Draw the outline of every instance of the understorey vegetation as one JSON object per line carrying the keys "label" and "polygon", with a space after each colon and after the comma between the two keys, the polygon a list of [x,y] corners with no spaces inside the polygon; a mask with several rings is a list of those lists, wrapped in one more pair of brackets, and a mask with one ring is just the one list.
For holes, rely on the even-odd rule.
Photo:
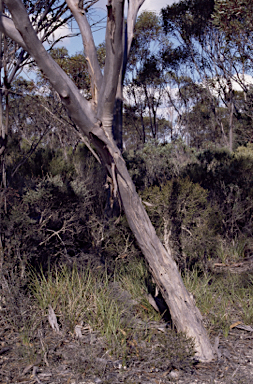
{"label": "understorey vegetation", "polygon": [[[48,307],[52,307],[58,319],[60,331],[74,335],[77,324],[103,338],[105,347],[116,357],[123,359],[126,365],[133,364],[145,355],[147,367],[154,356],[148,345],[158,336],[156,328],[149,328],[152,322],[170,324],[169,310],[159,295],[142,254],[119,206],[112,206],[110,202],[110,183],[103,169],[83,143],[73,147],[68,147],[55,151],[42,145],[38,149],[9,181],[8,188],[1,190],[1,280],[1,315],[19,331],[31,361],[39,352],[26,345],[32,344],[42,323],[47,323]],[[126,162],[150,217],[164,246],[172,246],[187,289],[192,293],[203,315],[207,317],[207,329],[211,332],[221,332],[227,337],[232,323],[238,321],[250,325],[253,320],[252,305],[253,289],[251,260],[253,255],[252,223],[253,213],[253,182],[249,171],[253,166],[253,149],[251,144],[239,148],[233,153],[224,149],[200,151],[191,150],[181,141],[164,145],[158,144],[146,145],[134,154],[131,150],[124,153]],[[193,355],[189,342],[170,331],[167,341],[174,339],[170,357],[166,347],[158,347],[157,365],[163,370],[171,361],[176,368],[185,369],[191,365]],[[16,151],[10,144],[7,157],[7,172],[24,156],[25,146],[22,138]],[[150,303],[149,296],[154,298],[161,311],[156,311]],[[166,357],[166,364],[159,364]]]}

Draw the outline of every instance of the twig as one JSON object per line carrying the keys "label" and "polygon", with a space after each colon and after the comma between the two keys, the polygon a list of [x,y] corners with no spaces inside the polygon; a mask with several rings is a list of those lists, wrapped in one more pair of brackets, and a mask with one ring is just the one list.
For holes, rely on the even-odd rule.
{"label": "twig", "polygon": [[[57,236],[62,244],[65,246],[65,245],[59,234],[60,233],[64,231],[64,232],[68,230],[70,231],[66,225],[66,221],[65,219],[62,227],[62,228],[57,231],[56,231],[49,229],[48,230],[49,232],[53,232],[52,234],[39,244],[39,246],[40,246],[49,241],[53,236]],[[72,221],[73,217],[72,217],[68,220],[71,221]]]}

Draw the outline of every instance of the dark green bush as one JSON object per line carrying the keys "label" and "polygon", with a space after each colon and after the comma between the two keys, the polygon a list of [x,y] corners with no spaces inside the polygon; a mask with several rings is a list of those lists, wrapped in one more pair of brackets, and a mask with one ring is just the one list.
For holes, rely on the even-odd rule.
{"label": "dark green bush", "polygon": [[199,163],[191,164],[185,172],[193,182],[198,183],[204,188],[209,191],[209,201],[218,205],[223,225],[221,229],[220,235],[230,240],[236,238],[251,236],[253,228],[252,226],[253,208],[253,148],[251,143],[246,147],[240,147],[232,154],[226,150],[215,150],[202,152],[198,156]]}
{"label": "dark green bush", "polygon": [[[79,145],[74,152],[70,147],[64,154],[62,150],[53,151],[40,147],[21,167],[12,179],[10,171],[15,161],[18,163],[22,153],[20,148],[19,157],[13,153],[9,147],[8,164],[8,189],[1,189],[0,212],[0,230],[4,253],[6,271],[15,268],[25,268],[28,263],[46,268],[51,263],[62,261],[67,262],[74,257],[94,251],[95,247],[91,223],[91,218],[98,215],[102,222],[106,202],[105,187],[105,174],[101,167],[83,145]],[[44,171],[38,169],[45,162],[44,170],[47,170],[47,174],[43,176]],[[44,160],[36,163],[38,159]]]}
{"label": "dark green bush", "polygon": [[174,249],[175,257],[182,268],[191,267],[197,263],[201,265],[207,257],[215,253],[215,236],[219,228],[220,223],[215,207],[212,207],[208,201],[208,191],[202,188],[199,184],[195,184],[187,178],[183,179],[175,178],[163,186],[147,188],[142,195],[143,200],[148,202],[147,209],[153,223],[158,232],[158,234],[165,245],[170,244]]}
{"label": "dark green bush", "polygon": [[[26,151],[21,141],[13,134],[7,153],[7,161],[8,189],[1,192],[0,230],[6,258],[10,266],[29,262],[48,265],[48,261],[69,260],[83,254],[91,253],[99,255],[103,260],[109,259],[114,260],[125,255],[139,255],[139,249],[124,217],[117,221],[110,212],[106,187],[106,173],[84,145],[54,150],[48,146],[42,145],[21,165],[13,178],[10,172],[20,160]],[[222,241],[241,240],[246,243],[252,236],[253,226],[253,148],[250,144],[246,147],[239,147],[233,155],[227,150],[212,149],[196,154],[183,143],[179,141],[164,145],[153,143],[136,152],[125,153],[127,165],[137,187],[141,191],[143,198],[153,204],[148,211],[161,239],[165,244],[173,243],[175,257],[182,268],[189,267],[197,263],[203,265],[206,259],[215,256],[218,241],[217,234]]]}
{"label": "dark green bush", "polygon": [[[1,211],[1,230],[6,257],[11,264],[15,266],[15,261],[18,263],[28,264],[26,263],[46,265],[50,259],[54,261],[63,257],[68,257],[81,251],[78,248],[90,247],[89,232],[87,228],[88,216],[91,202],[88,195],[83,200],[79,200],[71,189],[64,185],[59,176],[45,178],[38,182],[31,188],[27,188],[21,196],[15,191],[10,192],[6,195],[7,203],[7,212]],[[20,260],[16,259],[18,254]]]}

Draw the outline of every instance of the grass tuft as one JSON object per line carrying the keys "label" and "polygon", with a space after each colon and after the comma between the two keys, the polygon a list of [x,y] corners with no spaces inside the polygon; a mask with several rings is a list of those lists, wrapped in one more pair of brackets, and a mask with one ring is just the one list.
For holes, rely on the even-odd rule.
{"label": "grass tuft", "polygon": [[237,321],[241,321],[247,325],[252,325],[253,321],[253,290],[252,277],[245,275],[240,275],[229,273],[217,275],[204,273],[205,274],[200,274],[195,270],[191,271],[187,271],[183,277],[186,288],[193,294],[197,306],[208,321],[209,326],[209,330],[222,331],[225,337],[227,337],[232,324]]}
{"label": "grass tuft", "polygon": [[65,266],[56,267],[46,275],[41,270],[40,273],[31,270],[31,278],[30,291],[35,301],[35,305],[40,313],[40,317],[47,318],[49,304],[52,307],[56,315],[62,332],[69,331],[73,333],[76,325],[81,324],[96,332],[105,338],[106,342],[111,353],[118,357],[126,357],[121,354],[128,355],[131,348],[132,348],[128,341],[133,339],[135,330],[135,326],[138,321],[147,322],[156,320],[160,322],[161,318],[150,305],[146,297],[145,281],[148,277],[148,273],[144,263],[141,261],[134,261],[129,267],[127,275],[124,266],[119,268],[116,271],[113,277],[109,277],[106,273],[98,273],[88,267],[84,270],[78,269],[77,267],[69,268]]}

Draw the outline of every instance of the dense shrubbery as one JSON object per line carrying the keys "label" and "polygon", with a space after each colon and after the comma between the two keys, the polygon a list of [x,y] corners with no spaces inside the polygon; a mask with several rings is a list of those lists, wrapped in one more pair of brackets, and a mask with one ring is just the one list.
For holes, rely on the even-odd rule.
{"label": "dense shrubbery", "polygon": [[208,191],[202,188],[199,184],[195,184],[187,178],[174,178],[161,187],[150,187],[143,192],[143,199],[150,203],[147,208],[152,221],[157,228],[158,233],[165,245],[170,243],[174,249],[177,260],[182,269],[188,268],[195,264],[203,264],[208,257],[215,254],[215,237],[219,228],[216,215],[216,207],[212,207],[208,200]]}
{"label": "dense shrubbery", "polygon": [[[67,160],[63,161],[62,151],[52,152],[41,149],[30,158],[26,169],[25,164],[19,169],[18,177],[10,178],[8,188],[1,191],[1,228],[2,240],[6,262],[11,265],[28,263],[46,266],[50,260],[52,262],[79,256],[81,252],[88,253],[94,248],[91,236],[92,228],[91,222],[93,215],[101,215],[104,209],[105,202],[103,185],[105,181],[105,176],[102,170],[94,170],[97,166],[94,160],[82,146]],[[39,155],[45,165],[44,169],[41,168],[42,161],[37,161]],[[33,166],[35,172],[31,172],[30,162]]]}
{"label": "dense shrubbery", "polygon": [[[178,141],[178,143],[159,146],[147,146],[141,151],[137,151],[137,167],[134,161],[134,157],[128,156],[127,161],[137,186],[142,193],[143,199],[151,203],[147,208],[154,224],[163,242],[171,241],[175,251],[175,256],[183,268],[192,266],[197,263],[206,269],[210,263],[206,261],[220,256],[220,248],[231,248],[230,244],[241,249],[238,256],[243,258],[245,250],[243,244],[250,244],[253,230],[253,180],[252,176],[253,162],[253,147],[251,143],[244,147],[238,147],[233,154],[225,149],[211,149],[197,153]],[[252,254],[253,250],[249,249],[247,255]]]}
{"label": "dense shrubbery", "polygon": [[187,173],[193,182],[198,183],[204,188],[209,191],[209,201],[217,203],[222,221],[222,228],[220,235],[224,237],[228,240],[251,236],[253,227],[252,226],[253,204],[252,200],[253,190],[253,180],[252,176],[253,162],[253,152],[252,145],[250,144],[246,147],[239,147],[233,155],[225,150],[207,151],[200,153],[197,157],[199,162],[189,166]]}
{"label": "dense shrubbery", "polygon": [[[13,178],[9,178],[9,185],[7,190],[1,192],[1,232],[6,266],[24,268],[27,263],[47,267],[49,263],[62,261],[72,263],[73,259],[81,258],[87,261],[93,255],[109,265],[113,260],[139,255],[140,251],[123,215],[119,220],[111,217],[106,188],[106,175],[100,166],[84,146],[79,145],[75,150],[71,149],[52,151],[42,146],[21,166]],[[220,247],[226,248],[232,241],[233,245],[251,242],[253,209],[253,182],[251,170],[253,169],[253,146],[239,147],[233,155],[225,150],[209,150],[195,154],[180,141],[174,144],[160,145],[148,145],[136,153],[126,153],[125,157],[130,171],[144,201],[148,202],[147,210],[164,244],[171,243],[175,252],[175,257],[182,269],[192,267],[197,264],[202,268],[208,268],[208,260],[219,257]],[[19,151],[14,151],[11,141],[7,161],[9,174],[24,155],[21,145]]]}
{"label": "dense shrubbery", "polygon": [[193,163],[197,161],[193,150],[188,147],[180,140],[170,144],[160,145],[156,142],[150,143],[145,145],[142,150],[133,151],[132,150],[124,154],[127,165],[130,173],[137,188],[137,189],[142,190],[148,187],[156,185],[158,186],[165,183],[168,180],[175,176],[179,176],[186,165]]}

